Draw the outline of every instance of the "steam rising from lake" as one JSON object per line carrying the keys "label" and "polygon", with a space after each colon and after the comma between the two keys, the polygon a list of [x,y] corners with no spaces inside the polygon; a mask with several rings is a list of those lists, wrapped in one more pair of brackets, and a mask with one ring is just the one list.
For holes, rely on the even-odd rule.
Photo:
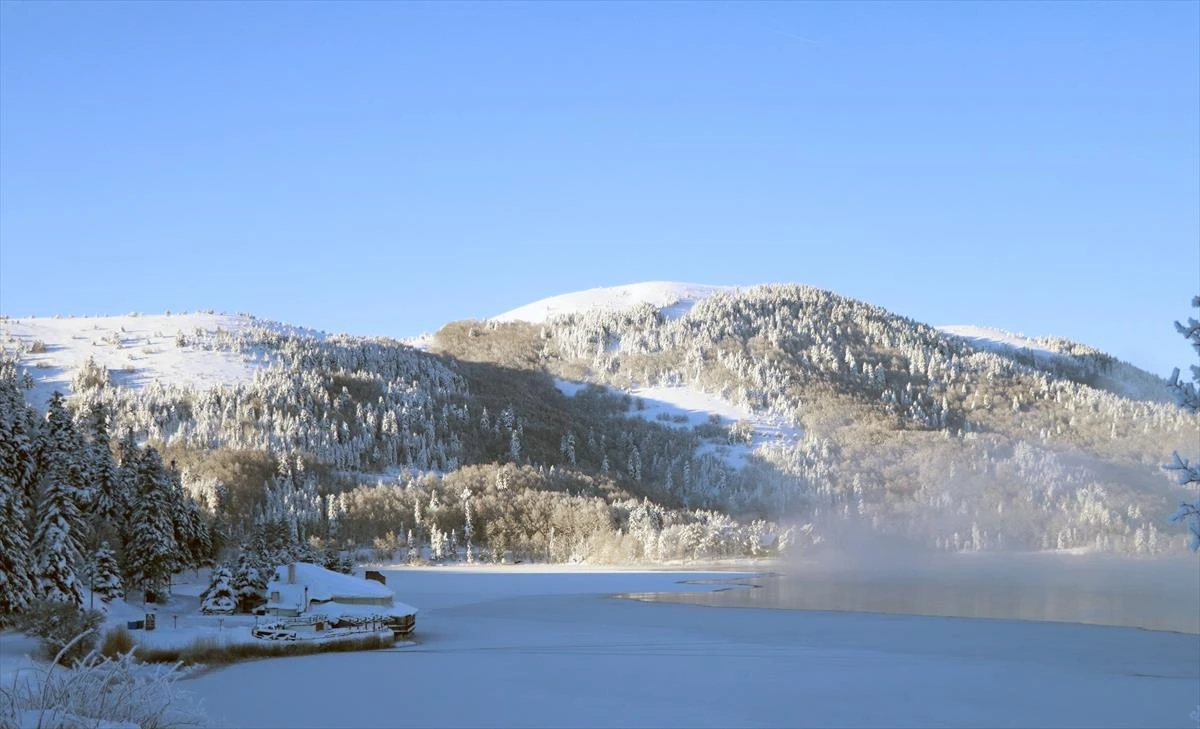
{"label": "steam rising from lake", "polygon": [[754,588],[709,593],[658,595],[649,599],[719,606],[892,613],[956,617],[1036,620],[1122,626],[1200,634],[1200,558],[1192,554],[1163,558],[1126,558],[1104,555],[982,553],[964,554],[927,553],[897,545],[874,544],[877,549],[869,554],[842,551],[811,554],[783,566],[777,574],[740,581]]}

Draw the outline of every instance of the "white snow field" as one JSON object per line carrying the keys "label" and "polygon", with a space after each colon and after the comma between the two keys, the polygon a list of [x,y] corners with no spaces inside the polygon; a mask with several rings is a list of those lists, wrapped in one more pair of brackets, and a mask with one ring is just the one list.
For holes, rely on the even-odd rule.
{"label": "white snow field", "polygon": [[[0,321],[0,346],[12,352],[18,342],[26,349],[20,360],[34,378],[35,385],[29,400],[41,408],[55,388],[68,395],[72,378],[80,366],[90,357],[99,365],[108,368],[115,384],[139,389],[155,381],[200,389],[252,381],[256,368],[267,364],[257,360],[252,354],[175,345],[179,333],[190,339],[198,329],[211,333],[220,330],[236,332],[254,325],[278,327],[246,316],[195,313],[181,314],[106,316],[99,317],[11,318]],[[45,345],[42,352],[27,351],[35,342]]]}
{"label": "white snow field", "polygon": [[[698,450],[698,454],[713,452],[734,468],[743,468],[749,455],[761,446],[769,444],[797,445],[803,435],[803,430],[787,423],[783,418],[762,413],[755,413],[746,407],[732,404],[718,396],[688,386],[653,386],[622,390],[607,388],[612,393],[631,396],[634,405],[625,415],[676,428],[690,428],[707,423],[714,415],[724,427],[728,427],[739,421],[750,424],[753,436],[750,443],[722,444],[704,443]],[[587,383],[576,382],[555,378],[556,388],[570,398],[587,387]]]}
{"label": "white snow field", "polygon": [[1200,636],[1084,625],[873,614],[705,607],[614,599],[611,593],[721,589],[716,584],[678,584],[682,580],[731,579],[746,573],[553,571],[548,569],[450,567],[430,569],[392,568],[386,577],[400,598],[422,608],[413,647],[257,661],[206,672],[182,685],[200,696],[214,720],[232,726],[275,727],[1021,727],[1192,727],[1200,695]]}
{"label": "white snow field", "polygon": [[620,286],[597,288],[554,296],[539,300],[491,318],[499,322],[518,321],[541,323],[555,317],[592,310],[622,311],[633,309],[643,304],[649,304],[661,311],[670,318],[679,318],[688,312],[696,302],[720,292],[735,291],[736,287],[658,281],[638,283]]}
{"label": "white snow field", "polygon": [[1033,339],[1022,334],[1008,332],[1003,330],[971,325],[944,325],[935,327],[940,331],[965,339],[982,348],[1005,351],[1014,350],[1028,350],[1039,355],[1060,357],[1058,353]]}
{"label": "white snow field", "polygon": [[[963,339],[978,348],[1009,356],[1016,354],[1030,356],[1041,364],[1052,363],[1055,359],[1070,360],[1070,355],[1054,350],[1043,342],[1024,335],[998,329],[969,325],[943,325],[936,328],[943,333]],[[1097,374],[1094,381],[1094,385],[1131,399],[1168,402],[1172,399],[1163,377],[1145,371],[1128,363],[1118,360],[1113,362],[1110,368]]]}

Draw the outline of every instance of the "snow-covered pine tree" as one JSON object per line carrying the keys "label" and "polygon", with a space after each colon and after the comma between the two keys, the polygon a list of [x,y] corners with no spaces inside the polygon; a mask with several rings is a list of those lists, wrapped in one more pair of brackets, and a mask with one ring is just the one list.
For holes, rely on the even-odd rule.
{"label": "snow-covered pine tree", "polygon": [[[118,443],[117,450],[118,465],[116,474],[117,480],[116,491],[125,498],[125,512],[116,525],[123,551],[122,555],[128,564],[128,556],[124,554],[124,548],[130,540],[131,532],[131,519],[134,509],[134,503],[138,497],[138,473],[139,463],[142,455],[132,430],[128,428]],[[131,573],[127,567],[123,572],[127,576]]]}
{"label": "snow-covered pine tree", "polygon": [[326,548],[321,556],[322,560],[320,564],[326,569],[333,571],[338,571],[341,563],[341,558],[339,552],[336,548]]}
{"label": "snow-covered pine tree", "polygon": [[[1191,365],[1191,382],[1181,380],[1178,367],[1174,370],[1169,382],[1179,404],[1183,408],[1193,413],[1200,412],[1200,365]],[[1189,533],[1189,548],[1195,552],[1200,552],[1200,494],[1195,501],[1182,501],[1169,520],[1173,523],[1184,523]],[[1179,485],[1200,488],[1200,463],[1193,463],[1176,452],[1173,456],[1173,462],[1163,467],[1176,473]],[[1175,323],[1177,331],[1186,337],[1200,355],[1200,321],[1193,317],[1188,319],[1187,324]],[[1192,307],[1200,308],[1200,294],[1192,299]]]}
{"label": "snow-covered pine tree", "polygon": [[262,571],[272,568],[273,550],[267,538],[265,525],[260,522],[254,526],[249,545],[242,548],[243,553],[247,556],[251,564]]}
{"label": "snow-covered pine tree", "polygon": [[124,530],[123,525],[128,515],[129,499],[112,452],[108,427],[109,414],[102,403],[94,403],[89,409],[84,428],[88,438],[84,448],[88,471],[88,479],[92,487],[92,496],[89,507],[89,520],[94,544],[118,539]]}
{"label": "snow-covered pine tree", "polygon": [[[4,528],[0,529],[0,625],[6,616],[20,612],[25,609],[33,598],[33,585],[29,577],[28,548],[25,531],[26,514],[14,480],[4,473],[0,473],[0,523]],[[0,444],[1,449],[7,444]]]}
{"label": "snow-covered pine tree", "polygon": [[82,593],[77,574],[82,565],[82,557],[86,526],[80,505],[83,500],[85,467],[82,461],[82,443],[66,408],[61,394],[55,391],[49,401],[47,417],[39,448],[40,483],[41,499],[37,506],[36,522],[31,548],[34,559],[32,574],[37,594],[51,601],[82,605]]}
{"label": "snow-covered pine tree", "polygon": [[207,557],[210,544],[207,525],[200,514],[198,505],[183,489],[182,482],[173,462],[164,472],[166,483],[166,493],[169,499],[171,524],[176,548],[175,561],[175,569],[199,566]]}
{"label": "snow-covered pine tree", "polygon": [[239,556],[233,577],[232,585],[239,610],[248,612],[265,601],[265,593],[267,582],[266,577],[256,564],[253,556],[244,551]]}
{"label": "snow-covered pine tree", "polygon": [[172,519],[172,508],[168,475],[156,450],[146,445],[138,461],[136,475],[136,494],[132,507],[126,555],[130,576],[144,590],[147,602],[153,600],[166,590],[170,576],[177,568],[177,547]]}
{"label": "snow-covered pine tree", "polygon": [[187,548],[190,564],[194,567],[198,567],[208,563],[213,556],[213,545],[211,531],[198,503],[189,496],[184,495],[186,500],[185,515],[185,533],[187,537]]}
{"label": "snow-covered pine tree", "polygon": [[[221,554],[224,548],[232,539],[232,526],[229,519],[229,500],[228,487],[223,483],[218,482],[215,488],[211,506],[212,520],[208,528],[209,544],[209,557],[214,559]],[[205,509],[201,509],[201,517]]]}
{"label": "snow-covered pine tree", "polygon": [[218,565],[213,571],[209,586],[201,596],[201,611],[206,614],[231,614],[237,610],[238,602],[233,584],[234,579],[228,565]]}
{"label": "snow-covered pine tree", "polygon": [[124,599],[124,591],[116,559],[107,542],[103,542],[94,555],[93,564],[93,575],[92,590],[106,604],[110,603],[115,599]]}
{"label": "snow-covered pine tree", "polygon": [[0,586],[0,625],[10,615],[23,611],[34,598],[34,588],[30,575],[28,526],[31,486],[36,480],[36,456],[29,435],[34,425],[32,411],[24,402],[23,389],[19,384],[14,363],[0,359],[0,527]]}

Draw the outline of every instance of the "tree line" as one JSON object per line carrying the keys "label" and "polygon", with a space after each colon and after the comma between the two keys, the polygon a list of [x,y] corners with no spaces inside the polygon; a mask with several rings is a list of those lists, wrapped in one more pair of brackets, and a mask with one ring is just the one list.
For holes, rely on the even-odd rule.
{"label": "tree line", "polygon": [[126,586],[136,586],[151,601],[167,593],[173,573],[208,562],[219,545],[198,503],[185,492],[178,471],[164,462],[158,450],[149,445],[139,446],[129,431],[115,443],[109,432],[109,417],[102,405],[93,405],[73,417],[60,392],[51,395],[44,418],[25,402],[24,394],[31,384],[27,375],[20,376],[13,361],[0,360],[0,619],[21,613],[39,600],[83,606],[85,589],[106,600],[122,597]]}

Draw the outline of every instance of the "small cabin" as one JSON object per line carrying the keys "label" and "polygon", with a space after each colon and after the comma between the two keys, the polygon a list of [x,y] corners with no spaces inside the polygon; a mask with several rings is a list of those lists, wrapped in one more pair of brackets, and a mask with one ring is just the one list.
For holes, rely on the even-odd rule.
{"label": "small cabin", "polygon": [[417,609],[395,600],[395,594],[386,584],[382,574],[375,572],[379,579],[365,579],[329,570],[319,565],[300,562],[278,567],[267,587],[268,601],[266,607],[267,614],[285,618],[316,614],[328,616],[332,620],[342,617],[363,616],[383,616],[398,635],[407,635],[413,631]]}

